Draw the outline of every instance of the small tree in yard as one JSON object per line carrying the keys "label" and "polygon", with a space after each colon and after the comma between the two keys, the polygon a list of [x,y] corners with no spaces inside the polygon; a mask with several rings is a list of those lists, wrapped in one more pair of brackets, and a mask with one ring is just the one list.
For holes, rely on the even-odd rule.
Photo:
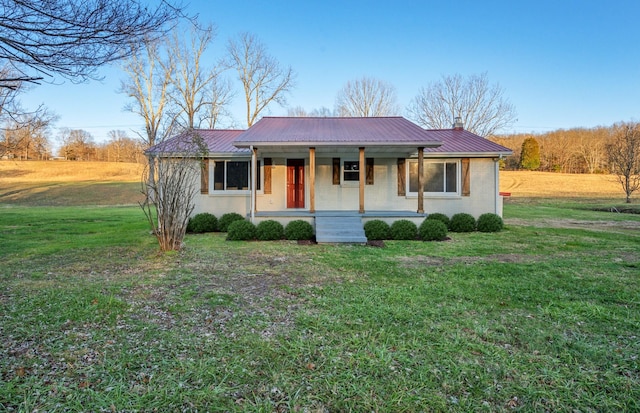
{"label": "small tree in yard", "polygon": [[614,127],[615,130],[612,142],[606,145],[607,154],[612,172],[617,175],[618,180],[621,184],[626,195],[626,203],[631,203],[631,197],[632,193],[640,189],[640,124],[636,123],[622,123]]}
{"label": "small tree in yard", "polygon": [[203,165],[203,160],[207,153],[206,145],[198,133],[186,132],[176,139],[159,144],[150,150],[150,162],[155,166],[146,171],[155,171],[155,179],[150,180],[145,176],[143,180],[144,186],[145,202],[140,204],[159,243],[161,251],[181,250],[189,219],[195,207],[195,195],[200,191],[200,178]]}

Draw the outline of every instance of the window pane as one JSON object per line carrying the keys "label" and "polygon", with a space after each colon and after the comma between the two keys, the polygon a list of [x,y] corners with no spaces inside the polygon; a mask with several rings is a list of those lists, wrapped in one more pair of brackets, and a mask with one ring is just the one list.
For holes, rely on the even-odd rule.
{"label": "window pane", "polygon": [[257,190],[261,190],[261,162],[262,161],[258,160],[256,166],[257,164],[257,173],[256,188]]}
{"label": "window pane", "polygon": [[444,192],[444,164],[440,163],[425,162],[424,166],[425,180],[425,185],[424,192]]}
{"label": "window pane", "polygon": [[243,161],[228,161],[227,164],[227,183],[226,190],[247,190],[249,186],[249,162]]}
{"label": "window pane", "polygon": [[410,161],[409,164],[409,192],[413,192],[417,194],[419,185],[418,174],[418,162],[414,161]]}
{"label": "window pane", "polygon": [[359,161],[345,161],[344,164],[344,181],[358,181],[359,179]]}
{"label": "window pane", "polygon": [[216,161],[214,167],[214,190],[224,190],[224,172],[225,162],[223,161]]}
{"label": "window pane", "polygon": [[457,163],[446,163],[446,192],[457,192]]}

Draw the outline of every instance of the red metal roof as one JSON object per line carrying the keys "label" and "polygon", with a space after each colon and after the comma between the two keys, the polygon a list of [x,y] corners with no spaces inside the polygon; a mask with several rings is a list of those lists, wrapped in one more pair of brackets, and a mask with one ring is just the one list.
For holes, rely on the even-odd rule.
{"label": "red metal roof", "polygon": [[189,152],[197,149],[191,143],[190,137],[192,133],[197,133],[203,140],[207,147],[210,154],[215,154],[249,153],[249,149],[239,148],[233,145],[234,140],[245,130],[224,130],[198,129],[193,131],[183,133],[159,143],[148,149],[146,153],[157,154],[164,153],[164,154]]}
{"label": "red metal roof", "polygon": [[400,117],[364,117],[360,118],[330,117],[264,117],[236,139],[234,143],[238,147],[261,146],[321,146],[325,145],[336,146],[346,145],[393,146],[421,146],[430,147],[439,146],[442,142],[435,136],[407,119]]}
{"label": "red metal roof", "polygon": [[427,132],[436,137],[444,143],[438,148],[425,148],[425,153],[445,153],[457,155],[464,154],[471,155],[476,154],[488,154],[486,153],[508,155],[512,153],[512,150],[503,146],[497,144],[469,131],[452,129],[445,129],[441,130],[427,130]]}
{"label": "red metal roof", "polygon": [[[402,117],[345,118],[264,117],[248,130],[219,130],[201,129],[193,131],[202,137],[210,155],[249,154],[248,146],[253,145],[257,147],[272,146],[278,147],[291,146],[411,146],[424,146],[427,153],[456,156],[510,155],[511,150],[465,130],[459,129],[426,130]],[[189,133],[185,132],[152,147],[147,152],[153,154],[182,153],[192,151],[189,147]]]}

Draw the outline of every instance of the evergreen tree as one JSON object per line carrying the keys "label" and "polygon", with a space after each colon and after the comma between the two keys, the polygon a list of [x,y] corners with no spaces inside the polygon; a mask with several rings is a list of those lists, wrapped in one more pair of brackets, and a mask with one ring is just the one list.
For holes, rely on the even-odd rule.
{"label": "evergreen tree", "polygon": [[535,170],[539,168],[541,163],[540,158],[540,148],[538,143],[536,139],[531,136],[523,141],[520,159],[520,167],[524,169],[531,170]]}

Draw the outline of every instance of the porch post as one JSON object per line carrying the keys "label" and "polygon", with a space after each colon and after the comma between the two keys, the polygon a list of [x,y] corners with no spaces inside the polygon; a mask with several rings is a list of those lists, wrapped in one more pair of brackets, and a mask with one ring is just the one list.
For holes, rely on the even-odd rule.
{"label": "porch post", "polygon": [[365,213],[365,186],[366,177],[365,154],[365,148],[360,146],[359,151],[359,213]]}
{"label": "porch post", "polygon": [[315,147],[309,147],[309,177],[310,185],[309,183],[310,204],[309,213],[315,213],[315,168],[316,170],[315,161]]}
{"label": "porch post", "polygon": [[256,160],[257,156],[257,150],[251,145],[251,155],[252,153],[251,162],[251,171],[250,204],[251,202],[250,211],[250,221],[255,224],[255,213],[257,210],[256,206],[257,204],[256,199],[257,191],[256,193],[257,179],[257,164]]}
{"label": "porch post", "polygon": [[424,147],[418,147],[418,206],[417,213],[424,213],[424,163]]}

